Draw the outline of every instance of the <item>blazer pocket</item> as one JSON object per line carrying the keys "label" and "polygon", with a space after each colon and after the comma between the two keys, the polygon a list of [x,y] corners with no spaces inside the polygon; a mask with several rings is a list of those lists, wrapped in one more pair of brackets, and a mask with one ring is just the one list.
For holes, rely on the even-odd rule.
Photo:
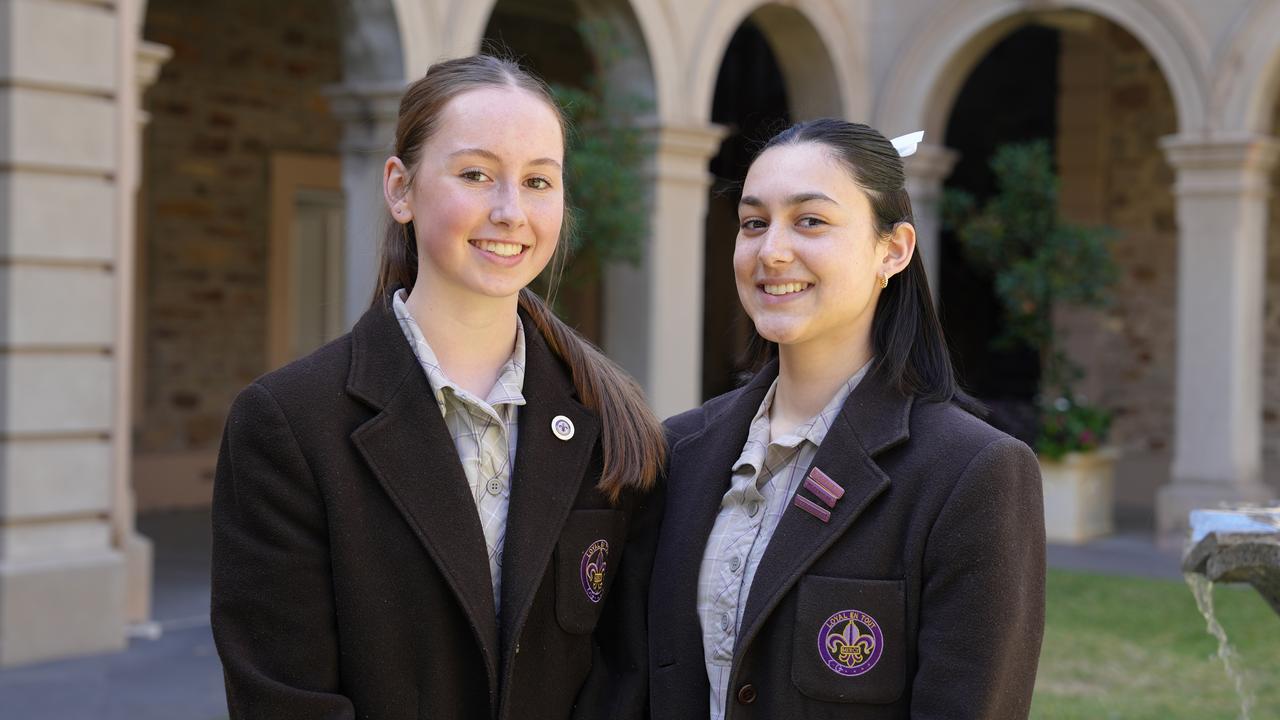
{"label": "blazer pocket", "polygon": [[830,702],[882,704],[894,702],[902,695],[905,685],[906,648],[905,627],[905,594],[903,581],[850,579],[807,575],[800,579],[792,662],[792,680],[800,692],[813,699]]}
{"label": "blazer pocket", "polygon": [[572,634],[585,634],[593,631],[621,560],[627,520],[626,512],[610,509],[572,510],[555,549],[556,597],[556,612],[558,622],[565,631]]}

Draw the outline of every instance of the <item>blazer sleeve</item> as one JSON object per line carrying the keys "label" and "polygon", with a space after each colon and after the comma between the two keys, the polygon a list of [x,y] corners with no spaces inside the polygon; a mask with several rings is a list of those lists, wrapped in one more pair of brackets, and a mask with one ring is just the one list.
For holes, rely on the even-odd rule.
{"label": "blazer sleeve", "polygon": [[596,628],[592,668],[575,704],[572,720],[644,720],[648,719],[648,658],[647,603],[650,577],[664,508],[665,483],[661,477],[654,490],[639,498],[631,519],[619,573]]}
{"label": "blazer sleeve", "polygon": [[221,446],[214,484],[211,619],[216,648],[222,661],[230,718],[247,720],[251,718],[351,720],[356,716],[351,702],[340,692],[338,644],[324,505],[289,422],[268,389],[256,383],[242,392],[231,407]]}
{"label": "blazer sleeve", "polygon": [[942,509],[927,540],[922,580],[917,672],[913,681],[911,718],[1006,720],[1028,718],[1044,626],[1045,580],[1045,542],[1041,477],[1035,455],[1022,443],[1009,437],[991,442],[970,461]]}

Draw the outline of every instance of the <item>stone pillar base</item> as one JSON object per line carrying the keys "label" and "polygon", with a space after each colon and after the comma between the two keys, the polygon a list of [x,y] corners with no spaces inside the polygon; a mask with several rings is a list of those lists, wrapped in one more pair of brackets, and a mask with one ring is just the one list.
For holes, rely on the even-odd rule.
{"label": "stone pillar base", "polygon": [[125,646],[126,563],[123,556],[114,550],[55,561],[45,560],[29,562],[0,561],[0,668],[89,653],[122,650]]}
{"label": "stone pillar base", "polygon": [[123,550],[126,572],[125,621],[130,624],[144,623],[151,620],[153,564],[154,557],[153,542],[135,531],[125,539]]}
{"label": "stone pillar base", "polygon": [[1277,494],[1275,490],[1259,482],[1253,482],[1229,485],[1219,482],[1193,482],[1181,481],[1161,487],[1157,493],[1157,534],[1161,540],[1181,542],[1189,529],[1189,514],[1191,510],[1204,508],[1209,509],[1217,508],[1224,504],[1251,503],[1270,503],[1275,501]]}

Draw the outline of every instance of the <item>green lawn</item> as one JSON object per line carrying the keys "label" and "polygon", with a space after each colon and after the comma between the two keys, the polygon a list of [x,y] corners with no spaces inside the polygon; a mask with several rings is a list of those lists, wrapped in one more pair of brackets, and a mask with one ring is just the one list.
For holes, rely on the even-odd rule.
{"label": "green lawn", "polygon": [[[1046,629],[1031,717],[1040,719],[1199,720],[1240,718],[1240,702],[1218,656],[1218,643],[1209,633],[1188,586],[1179,582],[1115,577],[1050,570]],[[1214,587],[1213,598],[1218,618],[1239,655],[1247,686],[1255,698],[1250,716],[1252,720],[1280,719],[1280,619],[1252,588],[1222,585]]]}

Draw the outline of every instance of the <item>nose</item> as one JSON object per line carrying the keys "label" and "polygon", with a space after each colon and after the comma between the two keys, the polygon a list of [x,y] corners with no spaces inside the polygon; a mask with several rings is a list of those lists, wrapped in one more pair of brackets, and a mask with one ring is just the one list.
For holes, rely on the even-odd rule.
{"label": "nose", "polygon": [[524,224],[526,217],[522,206],[520,193],[517,187],[510,183],[498,183],[494,193],[494,199],[490,214],[491,223],[511,229],[518,227]]}
{"label": "nose", "polygon": [[761,244],[758,255],[761,262],[766,265],[776,265],[790,262],[793,258],[791,238],[785,228],[775,225],[768,228],[762,237]]}

